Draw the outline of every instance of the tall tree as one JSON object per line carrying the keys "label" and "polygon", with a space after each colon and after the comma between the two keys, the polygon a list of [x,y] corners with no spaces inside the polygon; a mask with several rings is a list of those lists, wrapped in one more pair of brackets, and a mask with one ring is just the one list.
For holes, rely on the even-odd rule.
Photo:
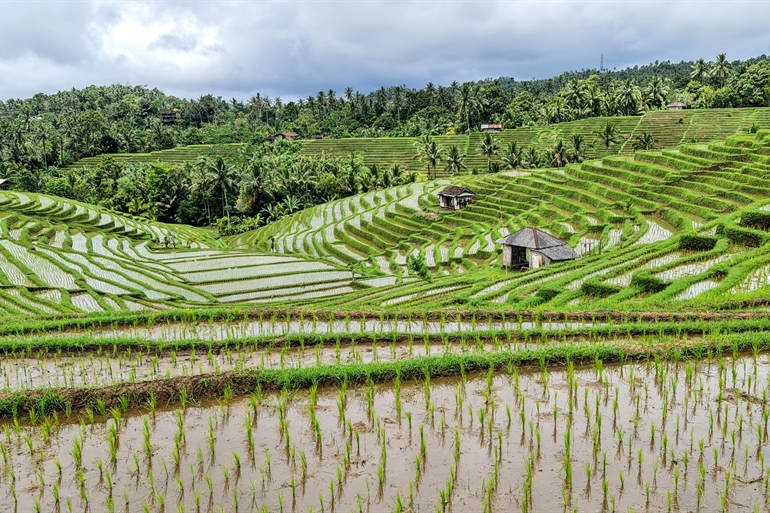
{"label": "tall tree", "polygon": [[695,81],[702,82],[707,77],[709,73],[709,69],[706,62],[703,58],[699,58],[691,67],[690,79]]}
{"label": "tall tree", "polygon": [[504,153],[502,157],[502,161],[506,168],[514,169],[522,167],[522,150],[515,141],[511,141],[506,148]]}
{"label": "tall tree", "polygon": [[466,155],[462,153],[456,145],[452,145],[449,149],[445,157],[446,166],[445,169],[451,173],[454,174],[460,173],[462,170],[467,168],[464,162]]}
{"label": "tall tree", "polygon": [[223,216],[229,217],[228,201],[227,196],[235,187],[237,175],[237,170],[231,165],[221,156],[206,160],[206,168],[209,175],[211,186],[211,190],[217,189],[221,190],[222,200]]}
{"label": "tall tree", "polygon": [[497,140],[487,131],[482,139],[477,148],[477,152],[484,155],[487,158],[488,172],[491,171],[491,165],[492,157],[498,153],[499,149],[499,144]]}
{"label": "tall tree", "polygon": [[719,82],[721,87],[725,86],[728,78],[732,73],[732,64],[728,61],[725,53],[717,54],[716,60],[711,70],[711,76],[715,78]]}
{"label": "tall tree", "polygon": [[436,166],[441,159],[444,152],[443,147],[439,144],[433,138],[427,135],[415,143],[417,150],[417,155],[413,158],[418,159],[427,165],[429,177],[431,169],[433,170],[433,176],[435,179],[436,173]]}

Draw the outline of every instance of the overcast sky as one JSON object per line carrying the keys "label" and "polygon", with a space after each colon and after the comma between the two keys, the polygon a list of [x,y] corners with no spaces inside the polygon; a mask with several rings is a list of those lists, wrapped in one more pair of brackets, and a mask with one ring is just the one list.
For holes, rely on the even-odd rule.
{"label": "overcast sky", "polygon": [[194,97],[207,93],[246,100],[257,92],[290,100],[331,89],[341,92],[347,85],[366,93],[382,85],[424,86],[427,82],[442,84],[509,75],[517,79],[544,78],[569,70],[598,67],[601,53],[609,69],[661,60],[713,59],[717,53],[726,52],[731,60],[770,53],[770,1],[739,2],[523,1],[267,1],[120,1],[0,0],[0,99],[30,96],[38,92],[52,93],[58,90],[116,83],[148,85],[177,96]]}

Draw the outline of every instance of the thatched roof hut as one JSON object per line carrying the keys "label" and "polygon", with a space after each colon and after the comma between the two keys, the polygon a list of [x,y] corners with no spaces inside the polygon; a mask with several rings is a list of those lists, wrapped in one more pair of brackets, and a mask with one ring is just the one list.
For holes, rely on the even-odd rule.
{"label": "thatched roof hut", "polygon": [[444,208],[459,209],[464,208],[467,204],[472,202],[475,194],[466,187],[451,185],[446,187],[438,193],[440,207]]}
{"label": "thatched roof hut", "polygon": [[[566,242],[549,234],[532,227],[528,227],[495,241],[503,246],[503,266],[511,268],[523,268],[528,267],[533,269],[556,262],[576,259],[577,255]],[[529,250],[529,262],[526,258]]]}

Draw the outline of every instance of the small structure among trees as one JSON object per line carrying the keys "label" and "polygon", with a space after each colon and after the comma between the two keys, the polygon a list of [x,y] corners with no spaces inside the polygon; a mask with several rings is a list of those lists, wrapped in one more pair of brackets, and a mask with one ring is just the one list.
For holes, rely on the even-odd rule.
{"label": "small structure among trees", "polygon": [[279,140],[283,140],[292,141],[298,138],[300,135],[295,132],[292,131],[288,132],[284,132],[272,135],[267,137],[267,141],[272,142]]}
{"label": "small structure among trees", "polygon": [[161,120],[164,125],[175,125],[180,114],[180,109],[175,108],[173,109],[165,109],[160,111]]}
{"label": "small structure among trees", "polygon": [[683,110],[686,106],[683,102],[675,101],[668,104],[667,107],[668,110]]}
{"label": "small structure among trees", "polygon": [[452,209],[456,210],[464,208],[468,204],[473,202],[474,193],[465,187],[452,185],[448,186],[438,193],[440,207]]}
{"label": "small structure among trees", "polygon": [[[566,242],[551,235],[531,227],[527,227],[500,239],[495,242],[502,245],[503,253],[503,266],[507,268],[524,269],[535,269],[556,262],[576,259],[578,255],[570,248]],[[529,250],[529,260],[527,254]]]}
{"label": "small structure among trees", "polygon": [[501,124],[482,124],[480,128],[482,133],[483,132],[498,132],[502,131],[503,128]]}
{"label": "small structure among trees", "polygon": [[9,179],[1,178],[0,179],[0,189],[8,189],[14,186],[15,184],[14,182]]}

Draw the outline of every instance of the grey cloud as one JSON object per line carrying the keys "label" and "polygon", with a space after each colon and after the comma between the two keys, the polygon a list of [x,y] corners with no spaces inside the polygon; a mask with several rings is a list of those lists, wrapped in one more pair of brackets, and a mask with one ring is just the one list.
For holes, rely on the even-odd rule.
{"label": "grey cloud", "polygon": [[[503,2],[485,1],[453,2],[162,2],[98,4],[97,8],[84,3],[8,4],[0,26],[0,96],[28,96],[37,92],[127,81],[155,86],[171,94],[194,97],[208,92],[245,99],[257,92],[290,99],[348,86],[367,92],[381,85],[405,84],[412,87],[501,76],[523,79],[548,77],[566,70],[597,67],[602,53],[609,68],[666,60],[712,59],[716,53],[727,52],[731,60],[770,52],[770,35],[764,26],[770,10],[767,3],[732,2],[729,9],[715,2]],[[169,19],[179,27],[160,30],[133,54],[104,55],[102,42],[109,41],[113,30],[130,18],[149,26],[157,19]],[[168,52],[179,52],[190,59],[171,58]],[[19,29],[35,23],[39,30],[32,31]],[[47,6],[45,12],[28,5]],[[11,73],[17,78],[11,81],[4,73]]]}

